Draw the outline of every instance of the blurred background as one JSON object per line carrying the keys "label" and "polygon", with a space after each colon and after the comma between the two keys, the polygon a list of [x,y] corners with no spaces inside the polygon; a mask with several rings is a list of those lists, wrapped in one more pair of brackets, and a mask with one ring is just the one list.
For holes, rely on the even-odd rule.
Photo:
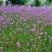
{"label": "blurred background", "polygon": [[52,0],[0,0],[0,6],[11,6],[20,5],[33,6],[52,6]]}

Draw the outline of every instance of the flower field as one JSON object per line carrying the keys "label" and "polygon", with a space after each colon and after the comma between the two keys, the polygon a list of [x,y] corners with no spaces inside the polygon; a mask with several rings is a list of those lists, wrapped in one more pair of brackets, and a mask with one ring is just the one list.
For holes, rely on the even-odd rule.
{"label": "flower field", "polygon": [[34,7],[20,6],[11,6],[13,7],[7,6],[8,7],[4,6],[0,6],[0,52],[52,52],[52,7]]}

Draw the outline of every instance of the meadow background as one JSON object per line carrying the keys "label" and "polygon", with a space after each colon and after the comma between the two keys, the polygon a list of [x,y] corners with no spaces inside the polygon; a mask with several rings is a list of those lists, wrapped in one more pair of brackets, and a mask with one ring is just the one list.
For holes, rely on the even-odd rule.
{"label": "meadow background", "polygon": [[9,7],[11,6],[5,7],[7,6],[1,6],[0,9],[0,51],[5,52],[52,52],[52,7],[34,7],[20,6],[16,7],[18,6]]}
{"label": "meadow background", "polygon": [[[47,3],[46,5],[44,1],[43,0],[41,5],[38,0],[39,5],[38,3],[37,5],[37,1],[33,3],[33,7],[32,5],[24,5],[26,4],[22,5],[20,4],[21,5],[13,5],[12,3],[12,6],[7,6],[9,5],[2,6],[1,4],[0,9],[0,52],[52,52],[52,9],[51,2],[48,2],[45,0]],[[50,1],[52,0],[47,0]],[[22,0],[24,1],[26,0]],[[19,4],[19,3],[21,2],[17,3]]]}

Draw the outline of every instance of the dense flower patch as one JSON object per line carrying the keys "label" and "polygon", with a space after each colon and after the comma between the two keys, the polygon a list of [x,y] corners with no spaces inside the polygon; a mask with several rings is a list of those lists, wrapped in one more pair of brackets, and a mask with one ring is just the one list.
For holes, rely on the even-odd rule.
{"label": "dense flower patch", "polygon": [[9,7],[11,6],[4,7],[6,6],[0,6],[0,51],[7,52],[51,52],[52,50],[52,7],[34,7],[20,6],[15,6]]}

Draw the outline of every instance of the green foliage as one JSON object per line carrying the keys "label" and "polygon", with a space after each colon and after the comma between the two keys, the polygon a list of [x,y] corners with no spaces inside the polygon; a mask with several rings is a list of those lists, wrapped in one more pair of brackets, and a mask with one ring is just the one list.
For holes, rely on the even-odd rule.
{"label": "green foliage", "polygon": [[16,4],[21,5],[25,4],[27,1],[28,0],[11,0],[9,1],[13,4],[12,5]]}
{"label": "green foliage", "polygon": [[47,0],[49,4],[50,4],[52,0]]}
{"label": "green foliage", "polygon": [[3,1],[0,1],[0,5],[2,5]]}
{"label": "green foliage", "polygon": [[27,2],[27,0],[21,0],[22,3],[26,4]]}
{"label": "green foliage", "polygon": [[34,0],[34,5],[36,6],[40,6],[40,1],[38,0]]}

